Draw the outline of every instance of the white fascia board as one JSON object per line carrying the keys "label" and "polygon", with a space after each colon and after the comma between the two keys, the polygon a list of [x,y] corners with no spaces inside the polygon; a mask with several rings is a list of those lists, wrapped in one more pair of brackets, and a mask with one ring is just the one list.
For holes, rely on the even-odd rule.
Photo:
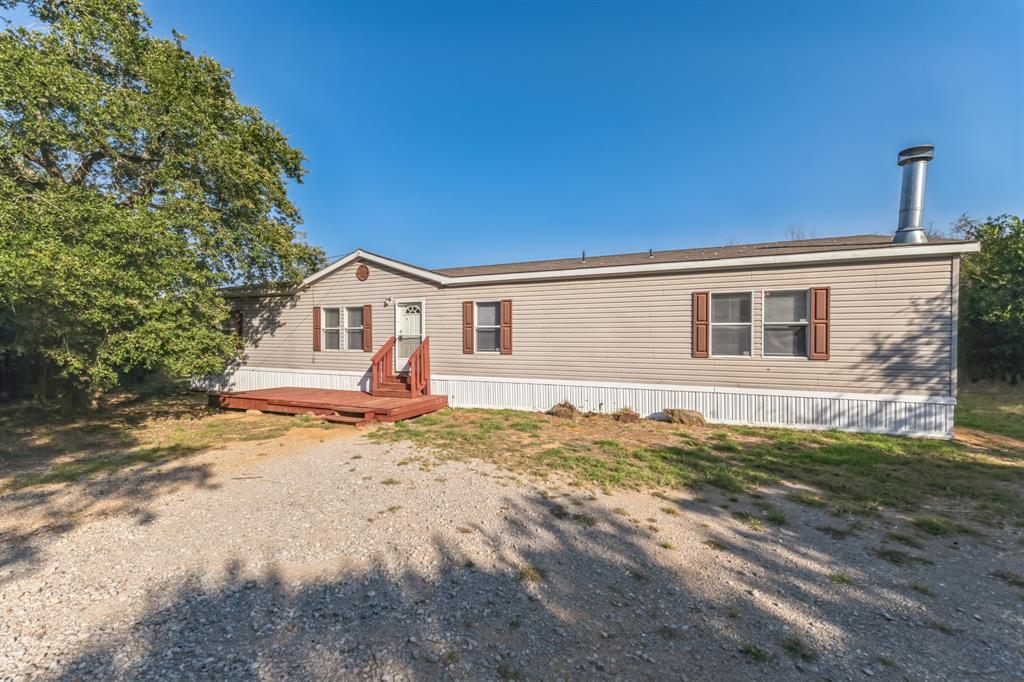
{"label": "white fascia board", "polygon": [[796,264],[875,260],[898,260],[922,257],[949,256],[980,251],[979,243],[941,244],[875,248],[769,256],[733,258],[620,266],[611,266],[576,269],[452,277],[446,277],[445,286],[459,286],[514,281],[564,279],[627,275],[778,266]]}
{"label": "white fascia board", "polygon": [[414,266],[379,255],[357,249],[303,280],[296,289],[302,289],[314,282],[332,273],[356,260],[363,260],[374,263],[414,276],[439,284],[444,284],[449,278],[432,271]]}
{"label": "white fascia board", "polygon": [[980,251],[980,243],[973,242],[950,244],[929,244],[793,254],[645,264],[499,274],[475,275],[452,277],[358,249],[305,279],[296,289],[301,289],[358,259],[377,264],[446,287],[452,287],[518,281],[571,279],[744,268],[875,260],[898,260],[922,257],[951,256]]}

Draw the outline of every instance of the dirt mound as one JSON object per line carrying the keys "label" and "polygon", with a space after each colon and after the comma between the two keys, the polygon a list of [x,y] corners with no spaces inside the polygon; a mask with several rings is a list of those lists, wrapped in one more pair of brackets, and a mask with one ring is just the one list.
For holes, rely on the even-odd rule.
{"label": "dirt mound", "polygon": [[556,417],[568,419],[576,419],[581,415],[580,411],[572,404],[567,401],[557,404],[548,411],[548,414]]}

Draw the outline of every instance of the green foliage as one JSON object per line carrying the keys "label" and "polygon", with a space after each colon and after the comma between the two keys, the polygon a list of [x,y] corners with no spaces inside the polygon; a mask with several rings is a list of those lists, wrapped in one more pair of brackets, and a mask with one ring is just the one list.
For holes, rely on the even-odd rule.
{"label": "green foliage", "polygon": [[26,10],[35,18],[31,27],[11,25],[0,34],[0,205],[0,350],[55,371],[78,393],[103,391],[132,369],[162,367],[177,375],[220,370],[237,352],[237,342],[219,330],[228,310],[216,288],[233,283],[258,284],[295,281],[323,264],[323,252],[304,243],[296,229],[300,213],[287,197],[287,182],[302,180],[304,155],[255,109],[235,101],[229,72],[211,58],[190,53],[177,32],[170,40],[149,35],[149,20],[135,0],[0,0],[0,12]]}
{"label": "green foliage", "polygon": [[980,240],[981,253],[971,254],[964,258],[961,269],[960,322],[960,351],[965,368],[976,378],[991,378],[1017,383],[1024,378],[1024,272],[1024,223],[1020,217],[1004,215],[981,222],[963,215],[955,227],[957,233],[965,238]]}

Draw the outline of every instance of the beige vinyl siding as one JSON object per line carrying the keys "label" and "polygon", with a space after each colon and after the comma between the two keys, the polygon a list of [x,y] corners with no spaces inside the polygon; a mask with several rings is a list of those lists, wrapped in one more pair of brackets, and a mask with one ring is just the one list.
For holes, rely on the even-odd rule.
{"label": "beige vinyl siding", "polygon": [[[247,302],[247,364],[251,366],[367,372],[371,353],[348,351],[312,351],[312,307],[373,305],[373,339],[375,349],[395,332],[394,306],[383,307],[385,298],[425,301],[426,332],[431,338],[432,372],[436,375],[459,375],[869,393],[949,394],[950,385],[951,325],[951,258],[672,274],[551,282],[508,283],[443,289],[369,263],[371,277],[363,283],[356,279],[354,262],[314,283],[294,297]],[[762,290],[831,286],[831,359],[827,361],[761,357]],[[691,358],[691,292],[753,291],[753,356],[749,358]],[[462,300],[513,300],[513,355],[461,353]]]}

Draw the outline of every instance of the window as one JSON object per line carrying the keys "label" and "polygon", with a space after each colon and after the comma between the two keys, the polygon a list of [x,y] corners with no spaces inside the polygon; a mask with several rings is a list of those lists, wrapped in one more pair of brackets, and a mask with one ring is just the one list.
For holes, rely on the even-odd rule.
{"label": "window", "polygon": [[806,289],[795,291],[765,291],[764,299],[763,355],[781,357],[807,357],[808,321],[808,297]]}
{"label": "window", "polygon": [[752,295],[749,291],[738,293],[711,293],[711,356],[736,356],[747,357],[751,356],[752,334]]}
{"label": "window", "polygon": [[340,349],[340,329],[341,325],[340,312],[340,308],[323,308],[323,322],[322,329],[324,344],[324,348],[328,350],[336,350]]}
{"label": "window", "polygon": [[500,352],[500,329],[501,325],[500,302],[488,302],[476,303],[475,330],[477,352]]}
{"label": "window", "polygon": [[364,311],[362,306],[357,307],[347,307],[345,310],[345,332],[346,348],[350,350],[357,350],[362,351],[364,347]]}

